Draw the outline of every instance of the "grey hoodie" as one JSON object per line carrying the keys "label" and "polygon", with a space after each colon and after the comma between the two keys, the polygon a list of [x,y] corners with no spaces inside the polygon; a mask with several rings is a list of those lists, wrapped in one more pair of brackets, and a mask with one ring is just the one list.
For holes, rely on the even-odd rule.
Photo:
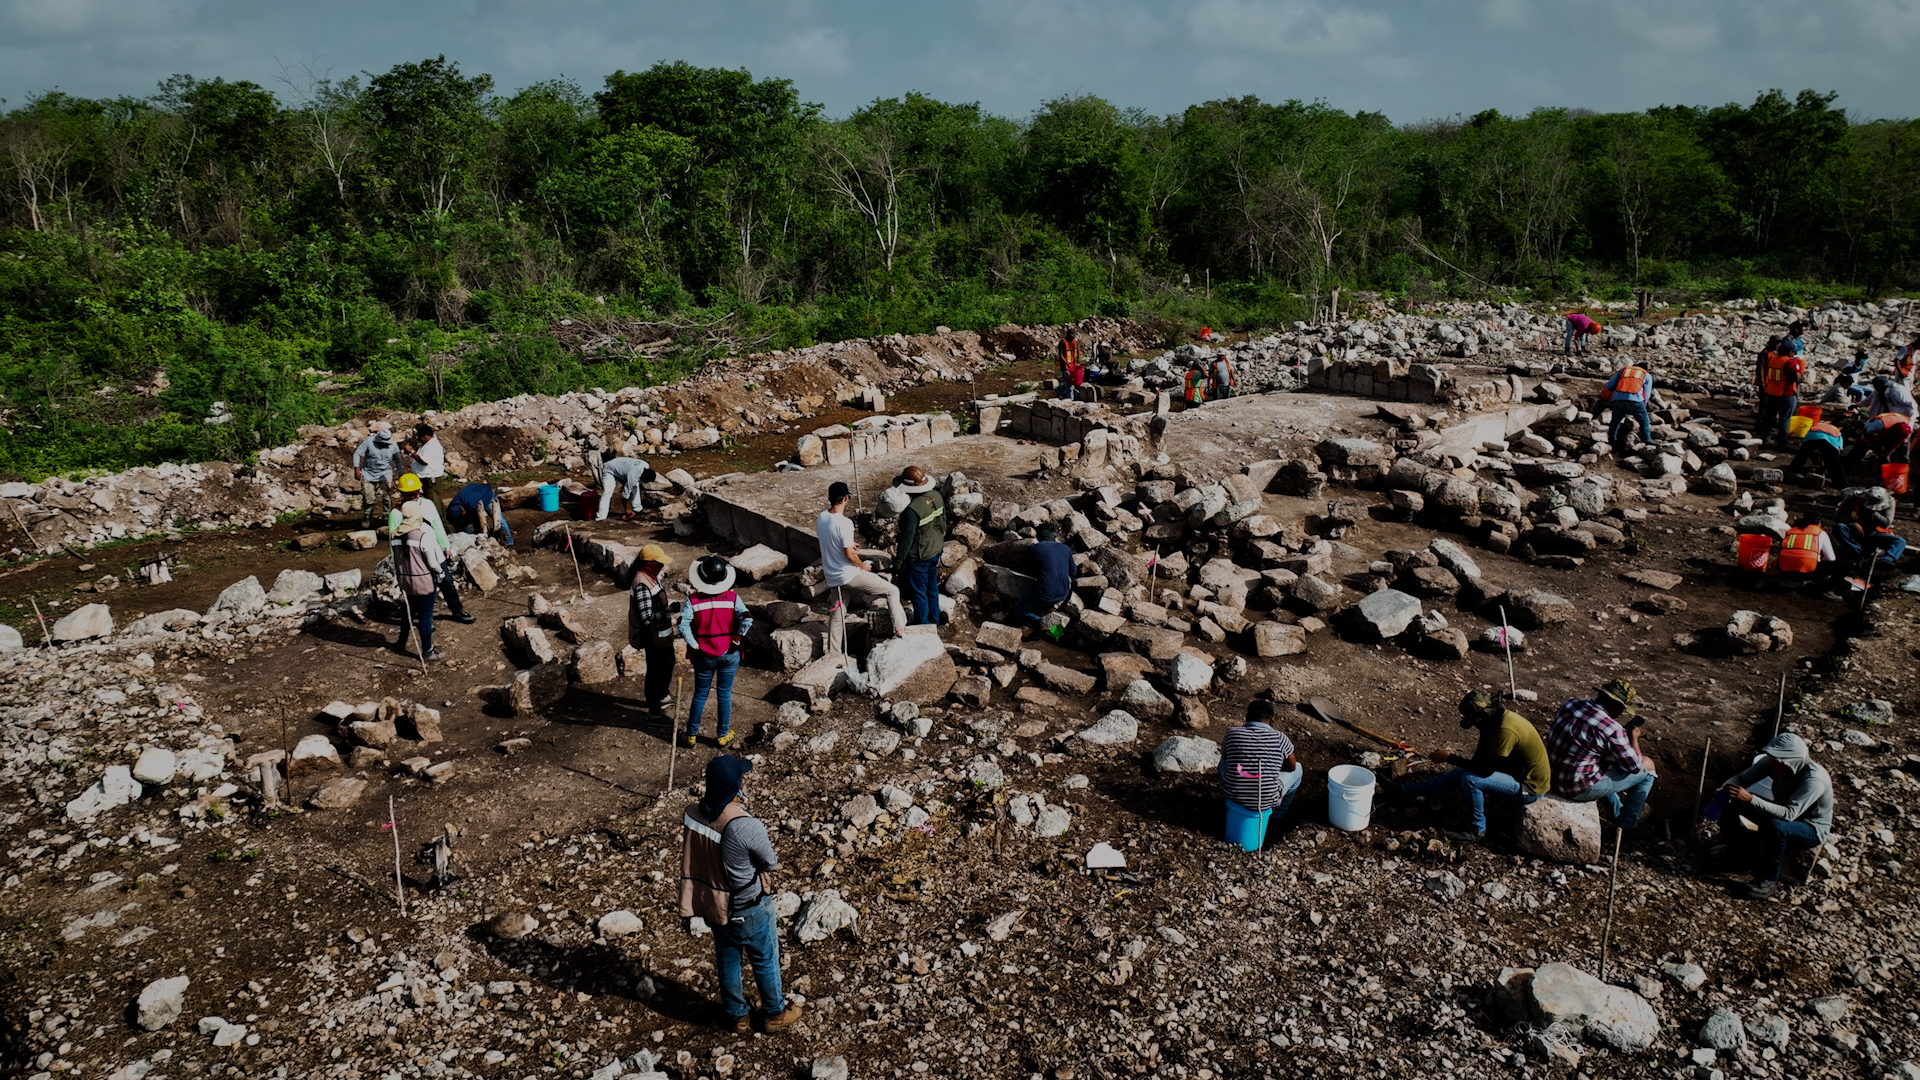
{"label": "grey hoodie", "polygon": [[[1759,760],[1726,782],[1749,789],[1764,778],[1772,777],[1772,801],[1755,796],[1749,804],[1754,811],[1781,820],[1801,822],[1813,828],[1819,841],[1824,843],[1828,836],[1833,816],[1833,788],[1828,770],[1811,759],[1807,743],[1798,734],[1782,733],[1767,744]],[[1788,778],[1773,777],[1772,766],[1776,760],[1794,771]]]}

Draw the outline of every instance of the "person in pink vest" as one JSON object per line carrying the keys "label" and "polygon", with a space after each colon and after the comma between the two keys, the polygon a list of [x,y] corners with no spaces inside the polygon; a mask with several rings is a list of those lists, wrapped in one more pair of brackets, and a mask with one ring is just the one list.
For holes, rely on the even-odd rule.
{"label": "person in pink vest", "polygon": [[689,570],[689,581],[692,591],[682,609],[679,626],[697,682],[691,700],[684,746],[695,747],[708,694],[717,691],[717,725],[715,744],[723,748],[731,742],[731,691],[741,658],[741,642],[753,624],[746,605],[732,589],[736,571],[726,559],[710,555],[698,559]]}

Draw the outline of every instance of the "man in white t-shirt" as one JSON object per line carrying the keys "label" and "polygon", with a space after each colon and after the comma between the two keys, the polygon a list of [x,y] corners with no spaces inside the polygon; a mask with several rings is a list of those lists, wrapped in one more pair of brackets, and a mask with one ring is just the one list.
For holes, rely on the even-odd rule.
{"label": "man in white t-shirt", "polygon": [[422,491],[443,519],[446,512],[445,493],[438,489],[438,482],[445,477],[445,450],[431,425],[423,421],[414,426],[415,446],[409,449],[415,463],[415,472],[422,484]]}
{"label": "man in white t-shirt", "polygon": [[869,606],[876,600],[885,600],[892,617],[894,637],[900,635],[907,624],[899,588],[875,574],[859,554],[853,522],[846,514],[850,498],[850,489],[846,483],[837,481],[829,486],[829,508],[821,513],[816,520],[816,532],[826,584],[835,589],[835,604],[830,618],[828,648],[833,653],[845,655],[845,614],[850,604],[859,603]]}

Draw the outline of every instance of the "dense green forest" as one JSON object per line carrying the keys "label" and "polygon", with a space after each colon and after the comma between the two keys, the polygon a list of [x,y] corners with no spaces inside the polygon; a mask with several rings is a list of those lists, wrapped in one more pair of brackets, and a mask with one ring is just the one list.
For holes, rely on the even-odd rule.
{"label": "dense green forest", "polygon": [[[244,455],[360,404],[439,409],[511,394],[668,380],[718,350],[780,347],[866,334],[1129,314],[1181,325],[1252,326],[1310,315],[1337,286],[1423,298],[1623,296],[1636,285],[1729,295],[1889,291],[1920,278],[1920,128],[1912,121],[1855,122],[1823,94],[1764,92],[1752,104],[1608,114],[1552,109],[1402,124],[1317,103],[1224,100],[1157,117],[1085,96],[1050,101],[1022,120],[908,93],[830,120],[789,82],[672,62],[607,76],[595,93],[561,80],[499,93],[490,78],[440,57],[352,77],[290,71],[275,86],[176,75],[150,96],[92,100],[50,92],[0,116],[0,475]],[[566,315],[607,329],[617,346],[586,357],[559,346],[547,328]],[[227,402],[231,423],[204,423],[213,402]]]}

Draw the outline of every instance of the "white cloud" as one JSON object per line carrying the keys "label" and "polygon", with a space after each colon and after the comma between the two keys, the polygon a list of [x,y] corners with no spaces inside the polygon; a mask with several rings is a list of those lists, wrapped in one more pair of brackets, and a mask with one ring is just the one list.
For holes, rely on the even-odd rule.
{"label": "white cloud", "polygon": [[840,74],[850,69],[849,42],[846,34],[836,27],[814,26],[790,32],[767,50],[768,61],[784,71],[800,73]]}
{"label": "white cloud", "polygon": [[1356,54],[1388,41],[1393,36],[1393,22],[1386,15],[1345,6],[1332,6],[1300,0],[1201,0],[1188,14],[1188,27],[1196,41],[1213,45],[1295,55]]}

